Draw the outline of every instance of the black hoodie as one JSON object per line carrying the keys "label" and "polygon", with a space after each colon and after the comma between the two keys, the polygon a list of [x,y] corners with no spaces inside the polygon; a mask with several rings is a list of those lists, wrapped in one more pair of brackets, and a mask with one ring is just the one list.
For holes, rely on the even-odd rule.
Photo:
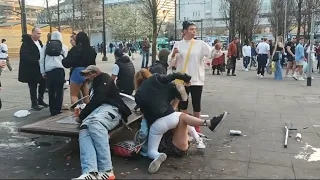
{"label": "black hoodie", "polygon": [[115,62],[119,67],[119,72],[117,76],[116,84],[120,91],[121,92],[130,95],[132,95],[134,88],[134,81],[135,69],[133,64],[128,56],[122,56]]}
{"label": "black hoodie", "polygon": [[[37,46],[34,42],[29,34],[23,34],[22,37],[22,44],[20,49],[20,53],[19,72],[18,79],[20,82],[27,83],[38,83],[41,81],[42,77],[40,70],[39,62],[40,58],[40,54],[39,50]],[[41,47],[43,46],[41,41],[39,40]]]}

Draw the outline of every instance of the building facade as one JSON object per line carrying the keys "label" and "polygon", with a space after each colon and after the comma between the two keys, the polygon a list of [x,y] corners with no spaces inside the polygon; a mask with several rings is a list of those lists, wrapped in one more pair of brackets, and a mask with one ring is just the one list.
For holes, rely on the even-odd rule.
{"label": "building facade", "polygon": [[[20,22],[21,20],[21,14],[20,16],[21,10],[18,0],[0,0],[0,20],[2,23],[11,22]],[[26,11],[26,16],[27,22],[33,24],[37,22],[38,13],[39,13],[45,8],[38,6],[25,5]]]}

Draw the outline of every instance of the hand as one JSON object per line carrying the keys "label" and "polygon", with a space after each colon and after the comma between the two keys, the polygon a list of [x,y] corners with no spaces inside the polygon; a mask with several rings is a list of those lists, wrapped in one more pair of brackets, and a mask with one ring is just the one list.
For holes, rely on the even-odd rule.
{"label": "hand", "polygon": [[81,121],[79,117],[77,117],[76,120],[76,122],[81,123]]}
{"label": "hand", "polygon": [[191,82],[187,82],[187,84],[185,81],[184,86],[190,87],[188,86],[191,86]]}
{"label": "hand", "polygon": [[47,78],[46,74],[42,74],[42,76],[45,80]]}
{"label": "hand", "polygon": [[173,53],[174,55],[180,52],[179,51],[177,48],[176,48],[174,48]]}
{"label": "hand", "polygon": [[5,68],[6,65],[6,61],[0,61],[0,68]]}

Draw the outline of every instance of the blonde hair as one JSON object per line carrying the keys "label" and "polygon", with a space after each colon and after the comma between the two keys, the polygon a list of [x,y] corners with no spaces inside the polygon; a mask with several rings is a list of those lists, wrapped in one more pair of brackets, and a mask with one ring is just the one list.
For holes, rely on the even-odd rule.
{"label": "blonde hair", "polygon": [[148,69],[141,69],[140,71],[136,72],[134,79],[135,89],[137,91],[139,87],[140,87],[143,82],[144,81],[152,76],[152,75],[149,71]]}

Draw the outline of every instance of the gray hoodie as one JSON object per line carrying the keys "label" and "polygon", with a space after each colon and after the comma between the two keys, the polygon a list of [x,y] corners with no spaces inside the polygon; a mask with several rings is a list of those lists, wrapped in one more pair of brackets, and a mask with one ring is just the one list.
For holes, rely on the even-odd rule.
{"label": "gray hoodie", "polygon": [[[62,62],[63,58],[67,56],[68,50],[67,46],[63,44],[61,55],[62,54],[65,56],[63,57],[62,55],[58,56],[52,56],[46,55],[46,45],[44,45],[41,51],[40,56],[40,68],[41,74],[45,74],[45,73],[57,68],[61,68],[64,69],[64,67],[62,64]],[[54,32],[53,32],[51,36],[51,40],[60,40],[62,43],[62,36],[60,32],[56,31]],[[45,64],[45,68],[44,66]]]}

